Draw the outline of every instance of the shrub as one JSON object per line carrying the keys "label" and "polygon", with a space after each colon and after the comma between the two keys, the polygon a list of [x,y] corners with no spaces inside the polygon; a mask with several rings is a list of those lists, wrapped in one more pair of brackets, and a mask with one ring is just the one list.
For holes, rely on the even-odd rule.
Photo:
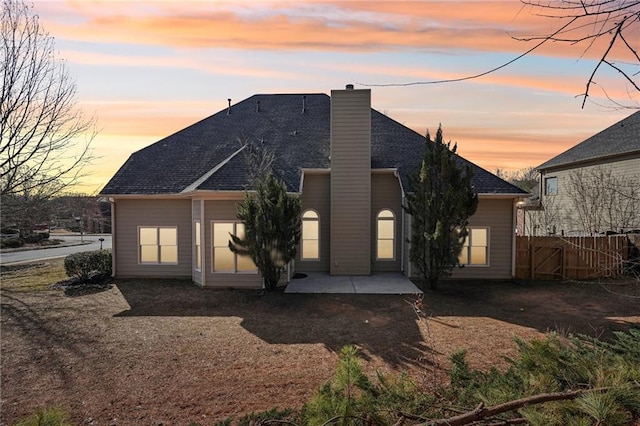
{"label": "shrub", "polygon": [[29,235],[28,235],[23,238],[25,243],[34,244],[40,243],[42,241],[49,238],[49,233],[34,233]]}
{"label": "shrub", "polygon": [[12,238],[10,239],[4,239],[0,241],[0,248],[18,248],[24,246],[24,242],[22,239],[18,238]]}
{"label": "shrub", "polygon": [[96,251],[90,251],[75,253],[66,257],[64,263],[66,273],[69,277],[76,278],[78,281],[85,282],[91,279],[105,278],[111,275],[112,269],[112,256],[110,250],[100,250]]}
{"label": "shrub", "polygon": [[67,413],[62,409],[50,407],[40,410],[33,415],[18,422],[15,426],[70,426]]}

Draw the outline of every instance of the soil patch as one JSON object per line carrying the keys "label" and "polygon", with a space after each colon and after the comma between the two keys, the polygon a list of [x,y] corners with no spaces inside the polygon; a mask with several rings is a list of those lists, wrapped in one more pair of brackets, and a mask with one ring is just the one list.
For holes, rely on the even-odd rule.
{"label": "soil patch", "polygon": [[472,367],[507,366],[504,358],[515,354],[514,336],[531,339],[550,331],[577,332],[606,337],[640,322],[640,301],[637,283],[588,283],[532,282],[528,283],[446,282],[440,292],[426,292],[423,302],[426,319],[415,314],[412,298],[403,296],[369,295],[258,294],[250,291],[199,289],[188,282],[164,280],[116,280],[104,291],[67,297],[62,289],[23,291],[2,280],[2,362],[0,424],[9,425],[44,406],[63,406],[78,424],[111,425],[187,425],[194,421],[205,426],[225,418],[276,407],[300,407],[333,373],[342,346],[356,343],[362,350],[368,371],[407,372],[423,385],[430,386],[448,366],[448,356],[458,349],[466,349]]}

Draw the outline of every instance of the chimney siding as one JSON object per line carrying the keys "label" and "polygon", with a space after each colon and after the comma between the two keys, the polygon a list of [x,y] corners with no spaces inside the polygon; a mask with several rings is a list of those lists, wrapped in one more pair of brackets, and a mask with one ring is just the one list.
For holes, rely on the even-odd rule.
{"label": "chimney siding", "polygon": [[371,271],[371,98],[371,90],[332,90],[331,95],[331,120],[330,124],[331,162],[331,205],[330,246],[331,250],[330,271],[332,275],[369,275]]}

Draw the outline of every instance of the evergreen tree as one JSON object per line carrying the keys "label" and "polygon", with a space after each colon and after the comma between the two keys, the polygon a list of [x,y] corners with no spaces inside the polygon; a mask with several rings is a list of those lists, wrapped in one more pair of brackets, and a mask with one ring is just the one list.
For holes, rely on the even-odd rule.
{"label": "evergreen tree", "polygon": [[243,202],[238,205],[237,212],[238,218],[244,223],[245,229],[244,239],[232,234],[229,247],[233,252],[242,255],[250,256],[263,277],[266,291],[275,291],[281,275],[287,265],[296,256],[296,247],[300,239],[301,231],[301,205],[299,199],[287,195],[284,182],[269,174],[258,182],[255,194],[247,193]]}
{"label": "evergreen tree", "polygon": [[419,170],[411,176],[410,189],[407,200],[406,210],[412,217],[411,245],[409,255],[410,261],[433,290],[437,287],[438,280],[443,276],[449,276],[455,266],[459,265],[458,257],[468,234],[467,226],[469,217],[477,210],[478,200],[471,183],[472,173],[470,166],[462,166],[456,153],[457,145],[451,146],[451,142],[445,143],[443,139],[442,128],[439,127],[434,141],[427,132],[422,164]]}

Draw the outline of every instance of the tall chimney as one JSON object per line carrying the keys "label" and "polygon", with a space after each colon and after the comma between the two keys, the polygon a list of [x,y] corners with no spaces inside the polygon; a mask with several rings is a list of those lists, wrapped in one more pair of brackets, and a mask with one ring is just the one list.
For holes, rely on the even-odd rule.
{"label": "tall chimney", "polygon": [[332,90],[331,95],[330,132],[331,166],[330,190],[331,210],[330,233],[330,274],[335,275],[369,275],[371,270],[371,89],[354,90],[353,85],[349,85],[343,90]]}

